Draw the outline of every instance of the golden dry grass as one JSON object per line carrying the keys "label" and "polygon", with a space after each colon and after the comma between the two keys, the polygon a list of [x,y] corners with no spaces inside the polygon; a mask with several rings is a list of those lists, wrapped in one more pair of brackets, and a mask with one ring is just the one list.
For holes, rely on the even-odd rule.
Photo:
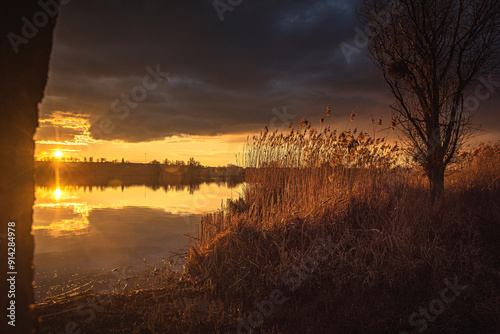
{"label": "golden dry grass", "polygon": [[[338,135],[327,127],[315,131],[307,120],[301,120],[302,127],[285,134],[265,130],[248,142],[244,154],[247,185],[242,199],[231,202],[221,211],[208,215],[203,219],[199,241],[191,250],[187,265],[188,272],[210,285],[214,296],[234,304],[241,303],[240,315],[243,319],[255,308],[251,303],[261,300],[275,288],[285,291],[291,299],[262,324],[263,332],[308,332],[384,333],[419,329],[408,324],[408,316],[437,297],[444,286],[444,279],[452,280],[456,276],[468,289],[436,321],[428,324],[428,333],[452,332],[465,333],[499,330],[497,317],[500,311],[499,281],[500,193],[500,155],[499,144],[481,145],[470,152],[462,154],[448,176],[446,197],[432,205],[427,192],[427,182],[420,169],[396,164],[402,161],[398,148],[373,139],[365,133],[344,132]],[[291,292],[282,276],[292,268],[300,267],[304,260],[314,258],[319,241],[329,238],[337,245],[334,251],[313,273],[305,272],[300,289]]]}

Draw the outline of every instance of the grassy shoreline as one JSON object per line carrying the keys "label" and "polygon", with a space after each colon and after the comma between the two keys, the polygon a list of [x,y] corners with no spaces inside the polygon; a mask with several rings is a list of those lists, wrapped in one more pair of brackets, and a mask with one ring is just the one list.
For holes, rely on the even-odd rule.
{"label": "grassy shoreline", "polygon": [[500,206],[500,148],[498,144],[480,147],[462,158],[462,162],[447,179],[447,196],[432,205],[429,199],[426,182],[418,170],[394,169],[382,165],[351,168],[331,166],[288,168],[273,165],[248,171],[244,198],[231,202],[223,209],[204,217],[200,234],[189,252],[185,272],[179,274],[166,268],[159,279],[163,284],[162,289],[133,291],[116,294],[88,324],[78,315],[58,312],[74,309],[83,295],[38,306],[44,334],[73,320],[85,333],[248,333],[250,329],[255,333],[417,333],[492,333],[500,331],[500,289]]}

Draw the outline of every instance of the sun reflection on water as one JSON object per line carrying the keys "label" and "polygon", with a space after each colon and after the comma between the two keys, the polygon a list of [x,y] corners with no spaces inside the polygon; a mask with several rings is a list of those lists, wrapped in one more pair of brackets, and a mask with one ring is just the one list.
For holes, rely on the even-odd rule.
{"label": "sun reflection on water", "polygon": [[188,190],[166,191],[156,190],[143,186],[132,186],[124,190],[120,187],[88,188],[72,186],[36,187],[36,201],[34,207],[34,219],[33,230],[48,233],[53,237],[57,237],[73,235],[80,235],[89,233],[89,215],[92,210],[109,209],[113,210],[134,207],[159,209],[172,214],[176,214],[180,217],[188,217],[192,214],[202,214],[220,208],[221,200],[229,198],[240,190],[241,185],[234,190],[215,184],[203,184],[198,191],[191,195]]}

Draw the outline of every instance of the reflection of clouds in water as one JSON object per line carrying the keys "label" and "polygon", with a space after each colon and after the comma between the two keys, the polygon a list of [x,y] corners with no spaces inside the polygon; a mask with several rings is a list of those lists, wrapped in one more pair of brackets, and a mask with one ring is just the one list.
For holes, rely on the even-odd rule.
{"label": "reflection of clouds in water", "polygon": [[203,214],[220,209],[221,201],[241,193],[241,187],[234,189],[215,184],[203,184],[199,190],[191,194],[189,188],[165,191],[141,186],[125,188],[100,188],[60,187],[60,196],[56,196],[56,188],[36,188],[33,231],[35,236],[36,299],[40,300],[46,297],[50,291],[55,295],[72,289],[79,285],[97,281],[96,277],[117,267],[144,268],[145,262],[153,268],[161,265],[162,259],[168,258],[171,253],[186,248],[189,244],[188,234],[196,236],[196,230]]}
{"label": "reflection of clouds in water", "polygon": [[192,223],[188,215],[201,214],[215,210],[219,208],[222,200],[232,197],[237,191],[215,184],[205,184],[200,186],[199,191],[192,193],[187,189],[165,192],[143,186],[137,186],[126,188],[97,188],[92,190],[81,187],[70,187],[54,188],[36,187],[36,200],[34,208],[34,230],[44,230],[54,237],[65,236],[69,234],[79,235],[87,232],[86,230],[89,226],[88,216],[92,210],[109,208],[114,209],[121,209],[129,207],[139,207],[160,209],[165,212],[181,215],[186,224]]}
{"label": "reflection of clouds in water", "polygon": [[[59,204],[41,204],[35,207],[33,230],[47,230],[53,238],[70,234],[79,235],[85,233],[89,224],[88,217],[92,208],[83,203],[63,203]],[[70,213],[74,216],[70,218],[62,218]],[[46,219],[55,216],[55,220],[53,221]],[[43,224],[48,222],[48,224]]]}
{"label": "reflection of clouds in water", "polygon": [[[84,233],[61,235],[57,237],[42,230],[35,230],[35,259],[37,294],[38,300],[45,298],[53,286],[52,293],[57,294],[62,292],[76,274],[87,277],[78,282],[83,284],[89,281],[95,281],[95,277],[116,267],[131,267],[143,272],[147,268],[153,269],[161,267],[161,261],[169,257],[172,252],[176,252],[181,249],[186,249],[189,244],[188,234],[196,236],[196,224],[187,225],[180,215],[168,213],[160,209],[139,207],[126,207],[121,209],[105,208],[100,208],[90,211],[87,218],[89,223]],[[198,223],[201,219],[201,215],[192,215],[192,221]]]}

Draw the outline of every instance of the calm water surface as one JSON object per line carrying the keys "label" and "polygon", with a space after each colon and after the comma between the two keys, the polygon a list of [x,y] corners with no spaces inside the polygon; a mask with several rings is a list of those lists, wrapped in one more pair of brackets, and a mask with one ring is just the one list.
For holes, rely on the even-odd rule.
{"label": "calm water surface", "polygon": [[237,198],[241,192],[241,185],[231,189],[224,184],[207,183],[194,187],[159,188],[155,190],[146,186],[93,188],[85,187],[63,187],[55,188],[37,187],[34,214],[33,232],[35,237],[35,292],[37,301],[82,287],[98,289],[97,278],[110,273],[113,269],[120,268],[121,272],[128,276],[141,272],[150,272],[172,253],[189,246],[189,235],[195,236],[202,215],[218,209],[227,198]]}

